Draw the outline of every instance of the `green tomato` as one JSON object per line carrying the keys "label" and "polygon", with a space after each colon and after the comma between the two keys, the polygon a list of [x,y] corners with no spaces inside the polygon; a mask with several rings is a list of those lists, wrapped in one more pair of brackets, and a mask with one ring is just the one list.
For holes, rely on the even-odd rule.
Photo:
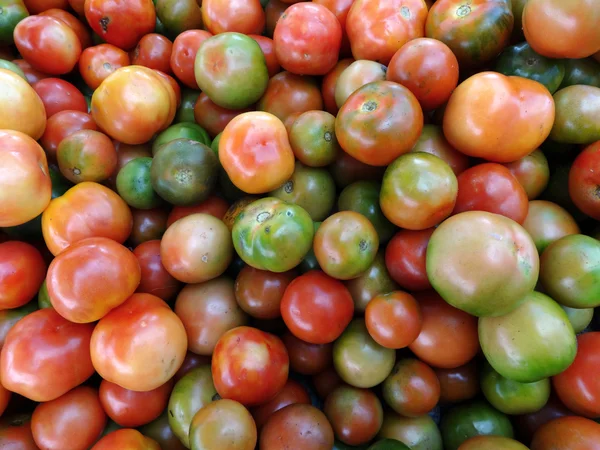
{"label": "green tomato", "polygon": [[561,306],[565,312],[570,322],[573,327],[575,333],[580,333],[584,331],[590,324],[593,318],[594,314],[594,308],[586,308],[580,309],[572,308],[562,305]]}
{"label": "green tomato", "polygon": [[159,206],[162,202],[162,198],[152,189],[151,176],[152,157],[140,157],[132,160],[122,167],[118,173],[116,180],[116,185],[118,193],[129,206],[138,209],[151,209]]}
{"label": "green tomato", "polygon": [[565,370],[575,359],[577,346],[575,334],[564,310],[552,298],[538,292],[533,292],[526,296],[522,304],[514,310],[504,316],[480,318],[478,328],[480,344],[487,360],[496,371],[506,378],[524,383],[532,383],[555,375]]}
{"label": "green tomato", "polygon": [[29,16],[29,13],[23,1],[21,0],[0,0],[0,45],[11,45],[14,43],[13,34],[15,27],[20,21]]}
{"label": "green tomato", "polygon": [[550,133],[550,138],[557,142],[575,144],[589,144],[594,142],[600,140],[600,88],[595,86],[575,85],[561,89],[554,94],[555,110],[555,119],[553,127]]}
{"label": "green tomato", "polygon": [[568,86],[577,85],[585,85],[599,87],[600,89],[600,63],[592,58],[585,58],[581,59],[568,59],[564,60],[565,68],[565,76],[560,87],[561,89]]}
{"label": "green tomato", "polygon": [[214,138],[211,144],[211,148],[215,153],[215,154],[218,158],[219,150],[219,145],[222,134],[222,132],[221,132]]}
{"label": "green tomato", "polygon": [[201,29],[203,24],[202,17],[201,8],[196,0],[156,0],[155,5],[157,17],[171,36],[175,37],[185,31],[193,29]]}
{"label": "green tomato", "polygon": [[393,439],[386,438],[377,442],[370,446],[367,450],[412,450],[403,443],[397,440]]}
{"label": "green tomato", "polygon": [[195,123],[194,108],[200,94],[200,91],[183,87],[181,94],[181,102],[175,116],[174,123],[183,123],[181,122]]}
{"label": "green tomato", "polygon": [[206,130],[204,130],[199,124],[188,122],[180,122],[169,127],[160,133],[153,142],[152,149],[152,154],[156,155],[161,146],[174,140],[179,139],[186,139],[199,142],[207,146],[211,146],[211,140]]}
{"label": "green tomato", "polygon": [[50,300],[46,282],[46,280],[44,280],[38,292],[37,300],[38,306],[39,309],[50,308],[54,307],[53,306]]}
{"label": "green tomato", "polygon": [[274,272],[284,272],[292,269],[298,265],[311,249],[314,235],[314,226],[310,215],[300,206],[288,203],[273,197],[266,197],[253,202],[244,208],[234,222],[232,234],[235,249],[241,258],[249,265],[258,269],[267,270]]}

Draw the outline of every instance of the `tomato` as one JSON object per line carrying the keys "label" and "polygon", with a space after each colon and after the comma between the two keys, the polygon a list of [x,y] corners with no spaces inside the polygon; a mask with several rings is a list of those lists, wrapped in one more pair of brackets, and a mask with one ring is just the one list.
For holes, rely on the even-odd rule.
{"label": "tomato", "polygon": [[264,5],[265,15],[265,35],[271,37],[273,36],[274,30],[277,23],[289,5],[279,0],[266,0],[267,2],[265,6],[264,4],[264,0],[261,0],[261,4]]}
{"label": "tomato", "polygon": [[185,356],[187,347],[187,339],[184,326],[180,320],[164,301],[154,295],[137,293],[132,295],[129,299],[102,318],[94,330],[90,345],[93,364],[95,369],[104,379],[127,389],[145,392],[153,390],[166,383],[177,371],[181,365]]}
{"label": "tomato", "polygon": [[324,413],[311,405],[301,404],[291,404],[274,413],[269,419],[263,428],[260,436],[259,445],[261,450],[282,450],[286,448],[298,448],[316,450],[332,450],[334,443],[334,432]]}
{"label": "tomato", "polygon": [[444,444],[444,449],[451,450],[458,450],[462,443],[472,437],[477,436],[492,435],[513,438],[513,428],[509,419],[506,415],[498,411],[485,402],[477,400],[459,405],[454,407],[447,412],[442,419],[440,427]]}
{"label": "tomato", "polygon": [[130,207],[141,209],[151,209],[160,206],[163,202],[161,197],[156,193],[152,187],[151,178],[151,172],[152,158],[148,157],[140,157],[130,161],[118,171],[116,179],[116,188],[118,193],[127,203]]}
{"label": "tomato", "polygon": [[502,317],[484,317],[479,320],[479,338],[484,355],[493,368],[503,377],[522,383],[532,383],[557,374],[565,370],[574,360],[577,346],[574,332],[566,314],[556,302],[546,295],[537,292],[533,292],[525,296],[523,303],[512,311]]}
{"label": "tomato", "polygon": [[298,112],[299,113],[316,110],[322,110],[323,106],[323,99],[319,87],[314,78],[307,76],[301,76],[285,71],[279,73],[270,79],[263,95],[256,105],[257,110],[270,113],[278,117],[281,121],[285,121],[291,114]]}
{"label": "tomato", "polygon": [[284,321],[291,332],[301,340],[314,344],[323,344],[332,342],[338,338],[349,323],[352,318],[354,307],[349,291],[340,281],[334,279],[319,271],[311,271],[294,279],[287,287],[281,301],[281,313]]}
{"label": "tomato", "polygon": [[76,32],[66,22],[46,15],[28,16],[19,22],[14,30],[14,40],[20,55],[36,69],[47,74],[56,75],[66,74],[74,68],[82,52],[81,42]]}
{"label": "tomato", "polygon": [[0,362],[0,377],[5,388],[32,400],[42,402],[54,400],[85,381],[94,373],[90,353],[90,341],[93,328],[92,324],[77,324],[67,321],[52,308],[45,308],[31,313],[16,323],[7,334],[2,350]]}
{"label": "tomato", "polygon": [[298,116],[293,122],[289,131],[289,141],[294,154],[299,161],[311,167],[321,167],[326,166],[333,162],[341,151],[335,135],[335,117],[329,113],[322,111],[308,111],[298,115]]}
{"label": "tomato", "polygon": [[151,240],[138,245],[132,252],[137,257],[141,270],[141,279],[136,292],[152,294],[167,301],[174,297],[180,288],[180,282],[170,275],[162,264],[160,254],[160,240]]}
{"label": "tomato", "polygon": [[[7,335],[10,330],[19,320],[38,309],[38,302],[34,300],[18,308],[0,310],[0,350],[4,344]],[[41,287],[45,286],[43,283]]]}
{"label": "tomato", "polygon": [[52,188],[46,157],[42,149],[31,137],[18,131],[6,130],[0,130],[0,165],[3,169],[0,179],[0,227],[10,227],[23,224],[37,217],[48,205],[50,201]]}
{"label": "tomato", "polygon": [[599,168],[600,154],[600,141],[597,141],[584,149],[576,158],[571,167],[569,174],[569,193],[571,198],[577,207],[587,215],[597,220],[600,219],[600,200],[597,195],[597,189],[598,183],[595,172]]}
{"label": "tomato", "polygon": [[173,42],[173,47],[170,59],[170,66],[175,76],[186,86],[193,89],[199,89],[195,77],[195,69],[194,67],[196,55],[201,44],[207,39],[213,35],[206,30],[188,30],[178,35]]}
{"label": "tomato", "polygon": [[343,381],[354,387],[365,388],[371,388],[383,382],[392,371],[395,361],[395,351],[379,345],[369,334],[363,319],[354,319],[335,342],[333,349],[333,360],[335,369]]}
{"label": "tomato", "polygon": [[342,381],[334,368],[330,367],[322,372],[313,376],[311,380],[317,393],[321,399],[325,399],[336,387],[341,385]]}
{"label": "tomato", "polygon": [[396,291],[385,294],[381,294],[374,297],[367,305],[365,312],[365,322],[369,333],[377,343],[387,348],[399,349],[406,347],[416,340],[421,331],[422,319],[419,306],[414,297],[407,293],[400,291]]}
{"label": "tomato", "polygon": [[[6,0],[2,2],[3,12],[2,16],[0,19],[0,46],[11,45],[15,42],[13,36],[14,30],[17,24],[29,15],[28,9],[22,0]],[[3,55],[2,59],[7,59]]]}
{"label": "tomato", "polygon": [[305,388],[298,382],[289,378],[285,385],[273,399],[259,406],[252,408],[251,412],[257,427],[260,430],[270,417],[277,411],[291,404],[309,404],[311,403],[309,395]]}
{"label": "tomato", "polygon": [[246,406],[254,406],[270,400],[283,388],[288,377],[289,365],[289,359],[284,345],[280,339],[273,335],[251,327],[243,326],[228,331],[223,334],[217,343],[213,353],[212,364],[212,374],[216,390],[222,398],[238,401]]}
{"label": "tomato", "polygon": [[201,143],[207,146],[211,146],[211,140],[206,130],[197,124],[192,122],[181,122],[170,126],[156,136],[152,143],[152,154],[156,155],[163,146],[172,142],[178,139],[183,139],[190,140]]}
{"label": "tomato", "polygon": [[295,277],[295,273],[291,272],[276,273],[264,270],[256,269],[250,266],[245,266],[239,273],[235,281],[235,297],[241,309],[251,316],[258,319],[274,319],[280,317],[280,305],[285,291],[287,287]]}
{"label": "tomato", "polygon": [[238,0],[234,1],[216,0],[203,0],[202,5],[202,19],[207,30],[216,35],[220,33],[231,32],[236,32],[248,35],[253,34],[261,35],[265,27],[265,14],[259,0]]}
{"label": "tomato", "polygon": [[423,128],[420,136],[411,150],[411,152],[422,152],[429,153],[442,159],[448,164],[457,176],[469,167],[470,163],[469,157],[461,153],[451,146],[446,139],[441,128],[435,125],[425,124]]}
{"label": "tomato", "polygon": [[529,450],[524,445],[513,439],[501,436],[475,436],[463,442],[457,450]]}
{"label": "tomato", "polygon": [[402,287],[412,291],[420,291],[431,289],[431,285],[427,276],[426,269],[426,251],[431,236],[435,229],[430,228],[423,230],[401,230],[393,237],[386,248],[385,259],[385,263],[391,277]]}
{"label": "tomato", "polygon": [[550,134],[550,138],[557,142],[563,143],[580,144],[590,144],[596,141],[600,140],[600,122],[598,112],[600,109],[600,88],[592,86],[575,85],[567,87],[558,91],[554,95],[554,99],[556,106],[556,118]]}
{"label": "tomato", "polygon": [[[582,58],[590,56],[600,50],[600,36],[598,32],[597,25],[600,20],[600,9],[593,0],[572,0],[564,2],[555,0],[546,1],[534,0],[529,2],[525,5],[522,18],[523,28],[527,41],[536,52],[551,58]],[[541,31],[545,29],[554,31],[551,36]]]}
{"label": "tomato", "polygon": [[233,228],[233,225],[238,215],[250,204],[259,199],[259,196],[245,196],[233,202],[224,215],[222,220],[230,230]]}
{"label": "tomato", "polygon": [[173,432],[169,424],[168,410],[165,410],[157,419],[141,427],[139,430],[143,435],[156,441],[160,445],[161,449],[178,450],[185,450],[186,448]]}
{"label": "tomato", "polygon": [[565,76],[561,84],[560,88],[567,87],[573,85],[586,85],[600,87],[600,64],[592,58],[575,59],[565,59]]}
{"label": "tomato", "polygon": [[477,361],[474,360],[462,366],[450,369],[444,369],[438,368],[434,369],[440,384],[440,403],[457,403],[474,398],[480,391]]}
{"label": "tomato", "polygon": [[55,114],[48,119],[44,132],[40,139],[40,143],[44,149],[49,159],[55,161],[57,158],[57,150],[59,145],[63,140],[74,132],[86,129],[89,130],[98,130],[98,127],[91,115],[85,112],[73,110],[65,110]]}
{"label": "tomato", "polygon": [[552,93],[556,91],[562,83],[565,76],[565,61],[548,58],[539,54],[526,42],[522,42],[513,46],[507,47],[498,57],[495,64],[495,70],[498,72],[508,76],[518,76],[531,79],[542,84]]}
{"label": "tomato", "polygon": [[217,105],[229,109],[241,109],[246,108],[258,101],[266,90],[269,78],[265,57],[260,47],[256,41],[249,37],[239,33],[227,32],[206,39],[199,48],[194,65],[196,81],[200,89]]}
{"label": "tomato", "polygon": [[384,421],[379,434],[379,438],[394,439],[403,443],[412,449],[433,450],[442,450],[442,438],[437,425],[429,415],[425,415],[415,418],[403,417],[389,410],[384,413]]}
{"label": "tomato", "polygon": [[50,8],[39,14],[41,16],[49,16],[57,19],[67,24],[75,32],[79,39],[81,44],[81,48],[84,49],[92,45],[92,37],[89,28],[85,25],[79,19],[69,12],[61,8]]}
{"label": "tomato", "polygon": [[[91,102],[91,113],[98,126],[110,136],[126,144],[140,144],[150,140],[155,133],[167,127],[173,119],[176,106],[176,100],[173,88],[154,71],[142,66],[130,66],[118,69],[102,82],[100,86],[94,92]],[[153,114],[146,114],[141,111],[153,111]]]}
{"label": "tomato", "polygon": [[397,440],[393,439],[389,439],[385,438],[376,442],[370,446],[369,446],[367,450],[409,450],[409,448],[403,443]]}
{"label": "tomato", "polygon": [[66,9],[68,6],[68,2],[65,0],[23,0],[23,2],[31,14],[39,14],[51,8],[55,8]]}
{"label": "tomato", "polygon": [[552,243],[565,236],[580,233],[579,226],[575,220],[565,209],[554,203],[543,200],[534,200],[529,203],[529,207],[528,214],[523,224],[523,226],[532,237],[540,255]]}
{"label": "tomato", "polygon": [[600,425],[594,421],[581,417],[572,416],[555,419],[541,426],[535,434],[532,442],[530,446],[531,450],[598,450],[600,441]]}
{"label": "tomato", "polygon": [[14,59],[12,62],[20,68],[24,73],[27,81],[32,84],[42,79],[50,77],[48,75],[37,70],[32,67],[31,64],[23,59]]}
{"label": "tomato", "polygon": [[[423,114],[420,106],[415,96],[406,88],[396,83],[388,81],[378,81],[366,85],[360,88],[351,95],[340,110],[336,118],[335,126],[336,136],[342,149],[358,160],[367,164],[379,166],[388,165],[399,156],[410,151],[421,133],[423,125]],[[360,0],[353,4],[360,4]]]}
{"label": "tomato", "polygon": [[172,52],[173,44],[169,39],[159,34],[151,33],[142,37],[135,48],[132,52],[131,61],[132,65],[141,65],[153,69],[159,70],[166,73],[171,73],[170,61]]}
{"label": "tomato", "polygon": [[49,449],[60,449],[69,448],[75,450],[87,450],[96,442],[106,424],[106,415],[99,400],[97,391],[89,387],[77,387],[58,398],[41,404],[35,408],[32,416],[31,427],[34,440],[40,448]]}
{"label": "tomato", "polygon": [[99,184],[90,182],[83,182],[71,188],[63,195],[52,200],[42,215],[42,227],[45,243],[55,256],[71,245],[83,239],[90,237],[106,237],[121,243],[125,242],[132,229],[132,216],[127,204],[115,193],[109,189]]}
{"label": "tomato", "polygon": [[372,82],[385,80],[387,69],[385,65],[374,61],[364,60],[358,60],[353,62],[340,74],[335,87],[335,99],[337,107],[341,108],[353,92],[365,85]]}
{"label": "tomato", "polygon": [[212,195],[198,205],[188,207],[182,206],[175,206],[169,214],[168,218],[167,227],[179,219],[195,213],[206,213],[212,215],[217,218],[222,220],[224,217],[229,207],[229,203],[225,200],[215,195]]}
{"label": "tomato", "polygon": [[574,415],[574,413],[565,407],[558,398],[554,391],[545,406],[537,412],[516,417],[515,425],[522,441],[528,445],[531,441],[533,436],[541,426],[557,418]]}
{"label": "tomato", "polygon": [[13,131],[21,132],[31,137],[36,140],[40,138],[44,132],[46,125],[46,115],[43,101],[41,99],[30,85],[18,75],[12,71],[0,68],[0,104],[2,107],[0,110],[0,128],[6,130],[5,133]]}
{"label": "tomato", "polygon": [[344,282],[349,291],[353,299],[355,307],[355,311],[364,313],[367,305],[374,297],[391,292],[399,288],[397,284],[392,279],[386,268],[384,254],[381,249],[377,254],[372,264],[363,274],[356,278]]}
{"label": "tomato", "polygon": [[346,20],[346,29],[354,58],[372,60],[387,65],[396,51],[410,40],[424,36],[424,27],[427,16],[427,6],[423,0],[386,0],[382,2],[374,0],[355,0],[348,13]]}
{"label": "tomato", "polygon": [[249,112],[250,109],[233,110],[220,107],[211,100],[206,93],[202,92],[198,98],[194,106],[193,111],[195,121],[203,127],[204,127],[210,136],[215,136],[222,132],[230,121],[237,116],[245,112]]}
{"label": "tomato", "polygon": [[153,208],[155,209],[141,210],[132,209],[133,225],[131,233],[128,239],[128,243],[134,247],[151,240],[157,240],[161,239],[167,227],[168,210],[159,208]]}
{"label": "tomato", "polygon": [[463,153],[495,162],[510,162],[520,159],[539,147],[550,133],[555,116],[554,103],[548,90],[538,82],[520,77],[509,77],[493,72],[481,72],[469,78],[459,85],[453,93],[446,107],[443,122],[444,133],[450,144]]}
{"label": "tomato", "polygon": [[39,251],[34,247],[26,242],[12,241],[8,241],[0,244],[0,310],[18,308],[23,306],[31,300],[36,294],[43,282],[45,277],[46,267],[45,261]]}
{"label": "tomato", "polygon": [[528,155],[516,161],[510,163],[504,164],[523,187],[529,200],[533,200],[540,196],[549,183],[550,173],[548,161],[542,151],[538,149]]}
{"label": "tomato", "polygon": [[176,36],[187,30],[195,29],[199,29],[203,27],[202,12],[200,7],[202,2],[198,2],[194,0],[153,0],[156,7],[157,21],[161,22],[166,30],[171,34]]}
{"label": "tomato", "polygon": [[120,68],[125,67],[130,65],[130,57],[127,52],[114,45],[104,43],[91,47],[86,48],[82,53],[79,62],[79,71],[87,86],[94,90],[98,88],[102,82],[110,75]]}
{"label": "tomato", "polygon": [[256,34],[249,34],[248,36],[255,40],[259,45],[265,57],[266,62],[269,75],[269,79],[281,71],[281,67],[276,55],[275,50],[275,46],[273,40],[269,37]]}
{"label": "tomato", "polygon": [[[332,70],[323,77],[321,89],[324,105],[324,109],[331,114],[337,115],[339,108],[335,99],[335,92],[339,78],[345,69],[351,65],[354,61],[352,58],[346,58],[338,61]],[[331,0],[319,0],[321,1],[315,2],[321,4]],[[351,4],[355,0],[350,0]]]}
{"label": "tomato", "polygon": [[31,430],[31,415],[24,413],[18,413],[8,416],[4,416],[0,421],[0,441],[8,450],[39,450],[33,438]]}
{"label": "tomato", "polygon": [[143,435],[139,431],[129,428],[123,428],[109,433],[100,439],[90,450],[109,450],[118,448],[132,450],[161,450],[161,448],[156,441]]}
{"label": "tomato", "polygon": [[380,401],[372,391],[348,386],[338,386],[327,398],[324,407],[324,411],[331,424],[337,438],[347,445],[358,445],[365,444],[373,439],[381,427],[383,420],[383,409]]}
{"label": "tomato", "polygon": [[282,336],[282,340],[287,349],[290,361],[290,367],[294,372],[305,375],[315,375],[327,369],[332,364],[332,346],[330,343],[324,344],[315,344],[309,343],[298,338],[288,331]]}
{"label": "tomato", "polygon": [[68,110],[73,110],[87,113],[88,109],[87,103],[82,93],[72,84],[59,78],[45,78],[31,85],[42,101],[48,118],[61,111]]}

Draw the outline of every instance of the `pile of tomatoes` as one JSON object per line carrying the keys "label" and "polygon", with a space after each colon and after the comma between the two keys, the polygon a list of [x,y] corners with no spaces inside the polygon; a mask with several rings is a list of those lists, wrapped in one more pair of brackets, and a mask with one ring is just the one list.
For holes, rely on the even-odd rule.
{"label": "pile of tomatoes", "polygon": [[600,305],[600,6],[599,0],[0,0],[0,449],[23,450],[600,450],[600,321],[593,316]]}

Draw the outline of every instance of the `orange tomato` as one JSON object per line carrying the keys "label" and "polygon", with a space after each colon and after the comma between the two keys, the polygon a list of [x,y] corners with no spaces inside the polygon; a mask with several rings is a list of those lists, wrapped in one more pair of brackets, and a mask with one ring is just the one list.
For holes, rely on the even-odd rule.
{"label": "orange tomato", "polygon": [[122,428],[108,434],[98,441],[90,450],[113,450],[117,449],[138,450],[161,450],[161,446],[154,440],[145,436],[137,430],[129,428]]}
{"label": "orange tomato", "polygon": [[82,182],[71,188],[63,195],[52,200],[42,215],[42,230],[45,242],[51,253],[56,256],[73,243],[89,237],[104,237],[109,238],[119,243],[123,243],[130,235],[133,223],[132,214],[127,204],[113,191],[106,187],[94,182]]}
{"label": "orange tomato", "polygon": [[84,81],[90,88],[95,90],[99,87],[103,80],[120,68],[130,65],[130,57],[127,52],[113,45],[105,43],[86,48],[82,53],[79,59],[78,67],[81,75]]}
{"label": "orange tomato", "polygon": [[0,68],[0,129],[7,130],[19,131],[37,140],[42,136],[46,125],[46,114],[43,102],[33,88],[22,78],[14,72],[9,70]]}
{"label": "orange tomato", "polygon": [[246,34],[261,34],[265,27],[265,13],[259,0],[203,0],[202,5],[202,18],[205,26],[211,33],[216,34],[227,32],[236,32]]}
{"label": "orange tomato", "polygon": [[540,427],[534,435],[532,442],[530,446],[531,450],[596,450],[600,449],[600,424],[586,418],[574,416],[562,417],[550,421]]}
{"label": "orange tomato", "polygon": [[514,76],[506,76],[493,72],[482,72],[472,76],[459,85],[453,93],[446,107],[443,119],[443,128],[444,134],[450,144],[464,154],[494,162],[506,163],[516,161],[537,149],[548,136],[554,123],[555,111],[554,101],[549,91],[541,84],[530,79]]}
{"label": "orange tomato", "polygon": [[45,153],[36,141],[27,135],[18,131],[0,130],[0,192],[0,227],[8,227],[20,225],[38,216],[49,204],[51,197],[51,182]]}
{"label": "orange tomato", "polygon": [[228,210],[230,205],[223,199],[214,195],[208,198],[208,199],[197,205],[188,207],[180,206],[175,206],[169,214],[167,222],[167,227],[171,225],[176,221],[184,217],[197,213],[204,213],[209,214],[221,220],[222,220]]}
{"label": "orange tomato", "polygon": [[263,112],[247,112],[232,119],[223,131],[219,145],[219,159],[224,169],[235,186],[247,193],[254,194],[266,193],[279,187],[290,178],[294,170],[294,155],[289,142],[287,131],[282,121],[272,114]]}

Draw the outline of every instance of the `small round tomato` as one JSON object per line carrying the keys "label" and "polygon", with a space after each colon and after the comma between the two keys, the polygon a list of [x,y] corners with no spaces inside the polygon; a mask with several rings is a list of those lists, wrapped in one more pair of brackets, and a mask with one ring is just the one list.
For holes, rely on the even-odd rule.
{"label": "small round tomato", "polygon": [[42,230],[47,247],[53,255],[57,255],[72,244],[89,237],[105,237],[123,244],[130,234],[132,229],[132,216],[129,207],[115,192],[99,184],[90,182],[83,182],[71,188],[61,196],[53,199],[43,213],[42,218]]}
{"label": "small round tomato", "polygon": [[600,88],[595,86],[575,85],[564,88],[558,91],[554,94],[554,100],[556,108],[556,117],[549,137],[554,141],[561,143],[578,144],[590,144],[600,139]]}
{"label": "small round tomato", "polygon": [[187,347],[187,336],[182,322],[164,301],[154,295],[137,293],[133,295],[119,306],[111,311],[99,321],[93,332],[90,345],[92,361],[96,370],[104,379],[127,389],[144,392],[153,390],[166,383],[177,371],[183,362]]}
{"label": "small round tomato", "polygon": [[205,92],[201,93],[196,102],[193,109],[195,121],[207,131],[213,137],[224,131],[225,128],[232,119],[243,113],[251,111],[249,108],[232,110],[219,106],[210,99]]}
{"label": "small round tomato", "polygon": [[46,308],[31,313],[16,323],[7,334],[0,358],[0,376],[4,387],[34,401],[43,402],[54,400],[85,381],[95,372],[90,356],[90,341],[94,327],[92,324],[78,324],[70,322],[62,317],[52,308]]}
{"label": "small round tomato", "polygon": [[121,67],[125,67],[130,65],[130,57],[127,52],[113,45],[104,43],[87,48],[83,51],[79,60],[79,71],[87,86],[94,90],[98,88],[104,79]]}
{"label": "small round tomato", "polygon": [[148,241],[161,239],[167,227],[166,223],[168,215],[168,211],[161,208],[154,208],[145,210],[133,209],[131,210],[133,223],[131,233],[128,239],[128,243],[134,247]]}
{"label": "small round tomato", "polygon": [[119,448],[119,449],[138,450],[161,450],[160,445],[154,440],[141,434],[139,431],[129,428],[123,428],[109,433],[100,439],[90,450],[111,450]]}
{"label": "small round tomato", "polygon": [[[443,448],[441,435],[437,424],[429,415],[425,415],[415,418],[402,417],[394,412],[389,410],[385,412],[383,424],[379,434],[380,438],[393,439],[399,441],[412,448],[417,449],[420,447],[424,449],[430,448],[433,450],[438,450]],[[406,450],[401,448],[400,450]]]}
{"label": "small round tomato", "polygon": [[262,34],[265,27],[265,13],[259,0],[202,0],[202,19],[207,30],[214,34],[229,32],[236,32],[248,35],[253,34]]}
{"label": "small round tomato", "polygon": [[387,348],[399,349],[406,347],[416,340],[421,331],[422,319],[419,305],[413,296],[400,290],[388,293],[376,296],[368,303],[365,312],[365,323],[370,335],[378,343]]}
{"label": "small round tomato", "polygon": [[562,207],[555,203],[543,200],[534,200],[529,203],[528,213],[523,225],[525,229],[531,236],[537,248],[540,256],[549,245],[565,236],[580,233],[580,229],[574,218]]}
{"label": "small round tomato", "polygon": [[273,399],[269,401],[251,409],[251,412],[257,427],[260,430],[272,414],[281,409],[291,404],[311,404],[311,400],[309,395],[303,385],[289,378],[285,385]]}
{"label": "small round tomato", "polygon": [[548,161],[542,151],[538,149],[518,160],[511,163],[504,164],[523,187],[529,200],[534,200],[545,190],[548,184],[550,176],[550,171]]}
{"label": "small round tomato", "polygon": [[287,332],[281,337],[286,347],[290,360],[290,367],[294,372],[305,375],[315,375],[327,369],[332,363],[332,344],[311,344],[300,339],[289,332]]}
{"label": "small round tomato", "polygon": [[600,220],[600,202],[597,191],[600,181],[596,172],[600,169],[600,140],[584,148],[583,150],[576,158],[571,167],[569,174],[569,193],[571,198],[577,207],[587,215],[597,220]]}
{"label": "small round tomato", "polygon": [[139,65],[158,70],[167,73],[171,72],[170,60],[172,52],[173,44],[167,37],[155,33],[151,33],[142,37],[133,51],[130,62],[134,65]]}
{"label": "small round tomato", "polygon": [[44,104],[42,100],[32,87],[16,73],[6,69],[0,68],[0,129],[7,130],[4,132],[19,131],[37,140],[41,137],[46,126],[46,116]]}
{"label": "small round tomato", "polygon": [[415,96],[406,88],[396,83],[388,81],[376,81],[368,84],[360,88],[351,95],[340,110],[336,118],[335,127],[336,136],[342,149],[361,162],[377,166],[386,166],[399,156],[410,151],[421,133],[424,119],[422,110]]}
{"label": "small round tomato", "polygon": [[180,282],[170,275],[161,262],[160,252],[161,240],[151,240],[142,243],[135,248],[132,253],[137,257],[141,272],[141,280],[135,292],[152,294],[167,301],[174,297],[180,288]]}
{"label": "small round tomato", "polygon": [[[336,115],[339,110],[339,108],[335,99],[335,94],[337,83],[341,74],[348,67],[355,61],[351,58],[348,58],[339,60],[331,71],[323,77],[321,88],[322,96],[324,104],[324,109],[331,114]],[[323,3],[323,0],[319,1],[314,3]]]}
{"label": "small round tomato", "polygon": [[21,56],[35,68],[47,74],[56,75],[66,74],[74,68],[82,52],[81,42],[75,31],[64,21],[46,15],[37,15],[28,17],[19,22],[14,31],[15,44]]}
{"label": "small round tomato", "polygon": [[518,160],[537,149],[549,135],[554,123],[555,113],[554,102],[550,93],[543,85],[535,81],[515,76],[508,77],[494,72],[480,72],[464,81],[455,89],[445,109],[443,120],[444,133],[450,144],[458,150],[467,155],[485,159],[489,161],[504,163]]}
{"label": "small round tomato", "polygon": [[110,138],[101,132],[93,130],[80,130],[68,136],[61,141],[57,149],[57,160],[61,173],[65,178],[74,183],[79,183],[85,181],[99,182],[108,179],[115,171],[117,164],[117,155],[114,144]]}
{"label": "small round tomato", "polygon": [[457,403],[474,398],[480,392],[478,368],[476,358],[465,365],[450,369],[442,369],[438,368],[434,369],[440,383],[440,403]]}
{"label": "small round tomato", "polygon": [[40,448],[49,449],[57,449],[68,448],[74,450],[87,450],[95,443],[105,427],[107,419],[96,390],[85,386],[80,386],[54,400],[37,405],[33,413],[31,423],[32,434],[36,443]]}
{"label": "small round tomato", "polygon": [[215,387],[220,397],[237,401],[246,406],[254,406],[271,400],[283,387],[287,380],[289,369],[289,360],[285,346],[279,338],[273,335],[251,327],[243,326],[231,330],[222,335],[214,349],[211,368]]}
{"label": "small round tomato", "polygon": [[235,297],[241,309],[251,316],[258,319],[274,319],[280,317],[280,306],[284,292],[295,276],[295,272],[289,272],[277,273],[259,269],[249,266],[245,266],[238,274],[235,283]]}
{"label": "small round tomato", "polygon": [[549,449],[556,450],[596,450],[600,441],[600,424],[591,420],[582,417],[572,416],[555,419],[541,426],[535,434],[530,446],[531,450],[545,450]]}
{"label": "small round tomato", "polygon": [[26,242],[12,241],[0,243],[0,310],[18,308],[29,302],[35,295],[45,279],[46,264],[39,251],[34,247]]}
{"label": "small round tomato", "polygon": [[203,42],[213,35],[209,32],[204,30],[189,30],[180,34],[175,38],[170,59],[170,66],[174,75],[186,86],[192,89],[198,89],[198,85],[195,76],[195,60],[198,50]]}
{"label": "small round tomato", "polygon": [[272,77],[281,71],[281,67],[276,55],[275,50],[275,46],[273,40],[269,37],[256,34],[249,34],[248,36],[255,40],[259,45],[265,57],[267,67],[270,79]]}
{"label": "small round tomato", "polygon": [[426,251],[431,236],[435,229],[431,228],[423,230],[403,230],[398,232],[391,240],[386,248],[385,259],[385,263],[391,277],[403,288],[413,291],[420,291],[431,289],[431,285],[427,276],[426,269]]}
{"label": "small round tomato", "polygon": [[88,106],[84,96],[73,84],[59,78],[46,78],[31,85],[43,102],[47,118],[49,118],[60,111],[69,110],[81,111],[87,114]]}
{"label": "small round tomato", "polygon": [[340,148],[335,133],[335,117],[329,113],[322,111],[308,111],[297,115],[289,130],[289,136],[290,144],[296,158],[302,163],[311,167],[322,167],[331,164],[336,158],[340,152]]}
{"label": "small round tomato", "polygon": [[341,282],[330,277],[320,271],[311,271],[294,279],[286,289],[281,302],[281,312],[284,322],[292,333],[301,340],[314,344],[323,344],[335,341],[351,321],[354,309],[352,298],[348,290]]}
{"label": "small round tomato", "polygon": [[52,184],[45,154],[36,141],[29,136],[18,131],[0,130],[0,166],[3,170],[0,179],[0,227],[10,227],[24,224],[38,216],[49,204],[52,192]]}
{"label": "small round tomato", "polygon": [[386,79],[386,73],[387,69],[385,65],[374,61],[366,60],[358,60],[353,62],[340,74],[335,87],[335,99],[337,107],[340,109],[350,96],[354,92],[366,84],[377,81],[381,81]]}
{"label": "small round tomato", "polygon": [[151,168],[153,161],[151,157],[140,157],[130,161],[118,171],[115,182],[116,190],[129,206],[140,209],[147,210],[161,206],[165,202],[153,188],[151,181]]}
{"label": "small round tomato", "polygon": [[98,127],[91,115],[86,112],[71,110],[65,110],[59,112],[48,118],[44,133],[40,139],[40,143],[44,149],[48,157],[52,161],[56,161],[57,157],[57,150],[60,143],[63,139],[75,132],[86,129],[89,130],[98,130]]}

